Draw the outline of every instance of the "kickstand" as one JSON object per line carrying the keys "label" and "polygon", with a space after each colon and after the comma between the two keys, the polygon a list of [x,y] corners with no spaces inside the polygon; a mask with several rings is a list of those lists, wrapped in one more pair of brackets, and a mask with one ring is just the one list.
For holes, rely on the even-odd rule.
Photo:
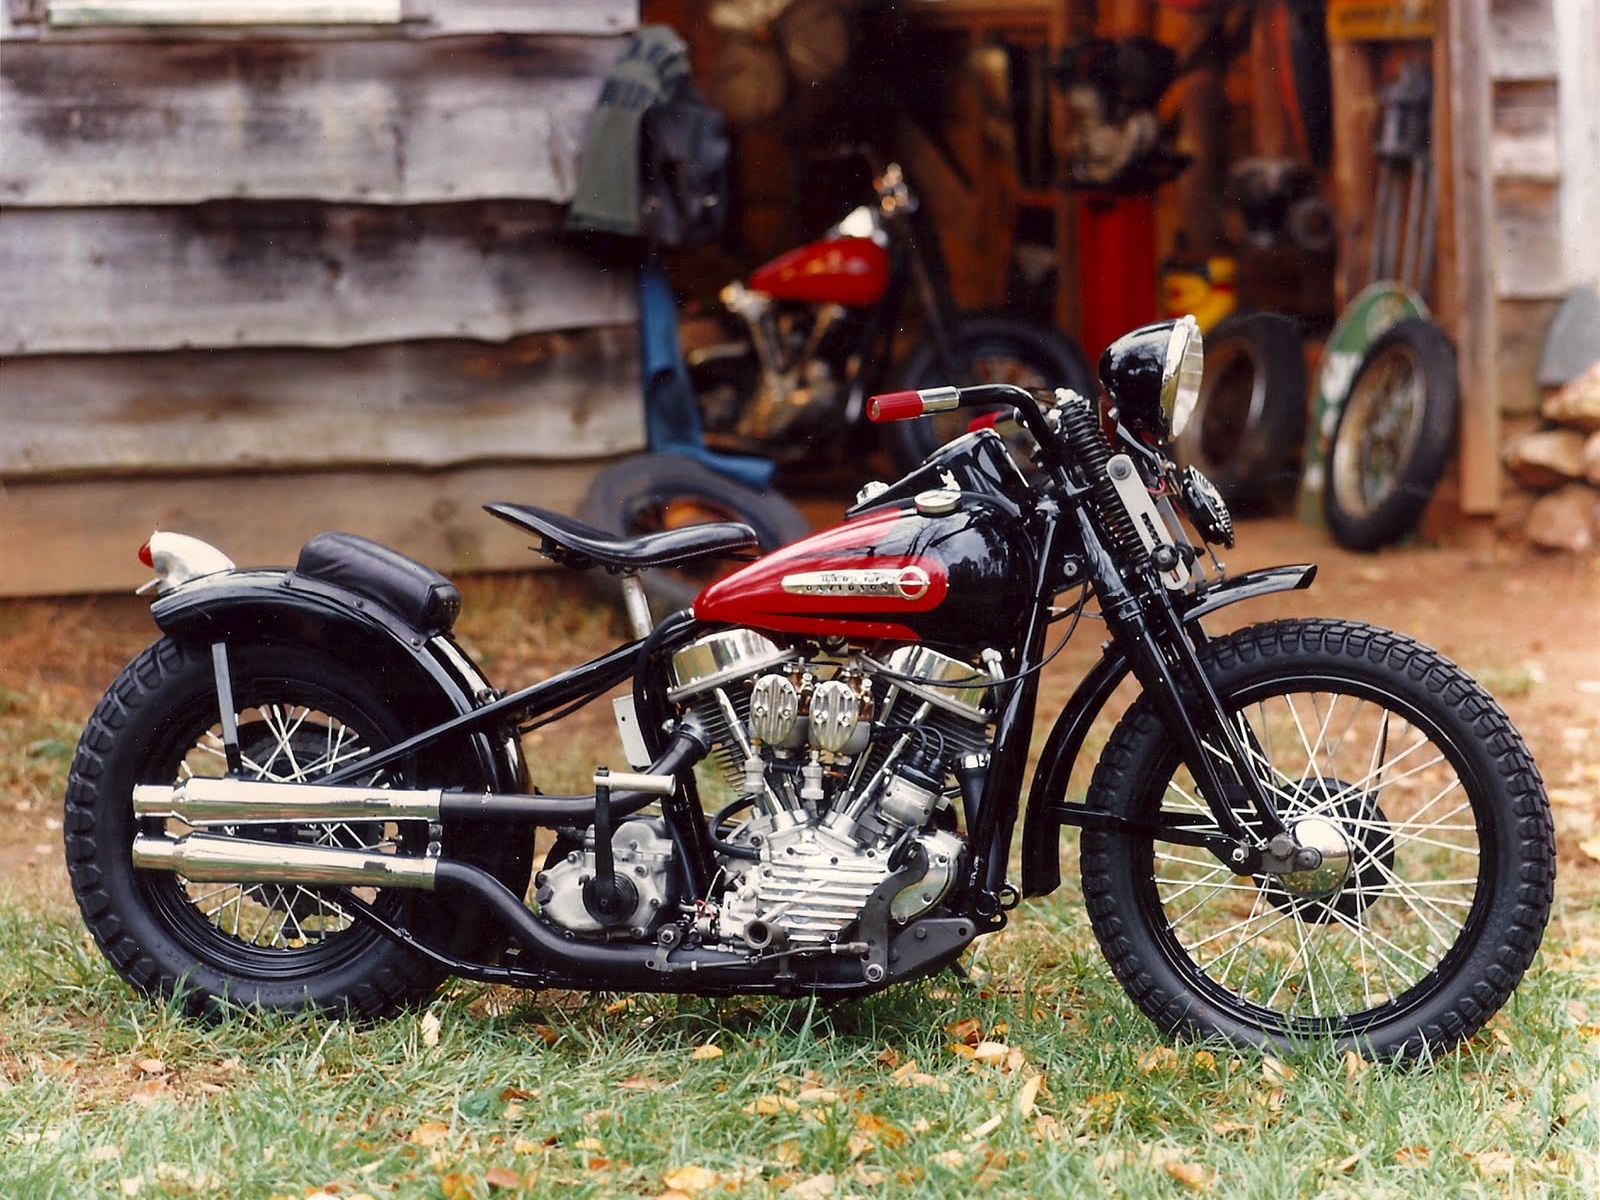
{"label": "kickstand", "polygon": [[947,965],[946,969],[955,976],[959,985],[968,990],[975,990],[977,986],[969,970],[958,958]]}

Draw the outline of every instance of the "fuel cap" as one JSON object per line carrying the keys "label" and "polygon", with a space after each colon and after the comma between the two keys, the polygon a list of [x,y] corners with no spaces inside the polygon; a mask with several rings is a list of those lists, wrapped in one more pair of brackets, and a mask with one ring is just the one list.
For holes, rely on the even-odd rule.
{"label": "fuel cap", "polygon": [[917,494],[913,500],[918,513],[925,516],[942,516],[955,511],[959,505],[961,497],[958,491],[943,489],[930,489]]}

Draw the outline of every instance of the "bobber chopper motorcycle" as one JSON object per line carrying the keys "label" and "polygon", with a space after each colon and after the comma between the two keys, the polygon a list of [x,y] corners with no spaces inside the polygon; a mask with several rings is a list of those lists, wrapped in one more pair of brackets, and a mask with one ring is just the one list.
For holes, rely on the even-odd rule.
{"label": "bobber chopper motorcycle", "polygon": [[[1188,318],[1133,331],[1102,356],[1103,400],[996,385],[930,388],[875,397],[876,420],[1005,405],[1035,444],[1025,473],[992,427],[961,434],[896,483],[868,485],[843,522],[749,563],[705,588],[691,607],[652,624],[637,573],[664,561],[737,553],[753,543],[748,528],[725,522],[621,539],[529,505],[490,504],[562,564],[620,573],[638,637],[587,663],[510,694],[492,688],[449,633],[460,597],[443,577],[381,546],[339,533],[318,535],[289,570],[242,570],[205,543],[161,533],[145,549],[160,582],[151,610],[163,636],[119,675],[89,721],[69,774],[64,839],[73,890],[98,945],[133,986],[206,1015],[241,1007],[382,1014],[424,998],[448,974],[530,987],[851,997],[940,970],[1008,920],[1018,900],[1057,888],[1061,828],[1081,826],[1082,893],[1099,943],[1132,1000],[1166,1032],[1272,1046],[1323,1040],[1394,1058],[1424,1055],[1468,1037],[1508,998],[1535,954],[1552,900],[1554,839],[1543,785],[1522,741],[1494,700],[1441,655],[1398,634],[1343,620],[1279,620],[1212,637],[1205,622],[1227,605],[1312,583],[1314,567],[1300,564],[1225,576],[1199,543],[1232,544],[1228,512],[1201,475],[1173,467],[1168,440],[1190,415],[1202,371],[1199,329]],[[611,691],[632,762],[596,765],[593,793],[558,797],[534,788],[516,734]],[[1018,821],[1041,676],[1058,646],[1089,618],[1103,623],[1106,648],[1049,729]],[[1065,795],[1090,722],[1130,675],[1140,689],[1099,758],[1085,799]],[[555,830],[553,849],[533,863],[536,828]],[[1020,882],[1007,878],[1019,824]]]}

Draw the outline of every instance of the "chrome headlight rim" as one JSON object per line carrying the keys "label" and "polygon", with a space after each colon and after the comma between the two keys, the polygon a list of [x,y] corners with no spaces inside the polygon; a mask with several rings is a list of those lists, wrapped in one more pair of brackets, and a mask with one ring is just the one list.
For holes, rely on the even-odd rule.
{"label": "chrome headlight rim", "polygon": [[1196,318],[1186,314],[1174,322],[1167,344],[1161,387],[1161,408],[1167,424],[1169,437],[1176,438],[1182,434],[1195,412],[1200,394],[1204,362],[1203,337]]}

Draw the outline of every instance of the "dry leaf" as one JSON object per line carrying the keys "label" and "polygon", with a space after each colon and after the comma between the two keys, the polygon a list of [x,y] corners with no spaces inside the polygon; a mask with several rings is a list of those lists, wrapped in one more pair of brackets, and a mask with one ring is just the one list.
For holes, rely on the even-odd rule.
{"label": "dry leaf", "polygon": [[634,1076],[619,1082],[618,1087],[625,1090],[646,1091],[654,1091],[659,1090],[667,1086],[664,1082],[648,1077]]}
{"label": "dry leaf", "polygon": [[944,1032],[956,1041],[975,1046],[982,1040],[982,1025],[978,1019],[971,1017],[963,1018],[944,1027]]}
{"label": "dry leaf", "polygon": [[560,1035],[558,1031],[546,1024],[536,1023],[532,1027],[535,1034],[547,1045],[554,1045],[559,1039]]}
{"label": "dry leaf", "polygon": [[810,1177],[795,1184],[783,1194],[799,1200],[820,1200],[834,1195],[837,1189],[837,1178],[831,1173],[822,1173]]}
{"label": "dry leaf", "polygon": [[164,1075],[168,1072],[168,1068],[164,1062],[157,1058],[148,1057],[137,1060],[134,1064],[138,1073],[154,1076]]}
{"label": "dry leaf", "polygon": [[1011,1049],[1003,1043],[992,1041],[982,1041],[976,1045],[971,1052],[971,1056],[976,1062],[991,1064],[1004,1063]]}
{"label": "dry leaf", "polygon": [[695,1048],[690,1056],[693,1061],[704,1061],[716,1059],[722,1057],[724,1053],[722,1049],[714,1044],[708,1043]]}
{"label": "dry leaf", "polygon": [[1347,1080],[1353,1082],[1358,1079],[1366,1073],[1370,1065],[1364,1057],[1355,1051],[1347,1049],[1344,1053],[1343,1058],[1344,1069]]}
{"label": "dry leaf", "polygon": [[1276,1085],[1283,1085],[1295,1079],[1296,1073],[1294,1069],[1286,1063],[1269,1055],[1264,1057],[1262,1065],[1262,1076],[1266,1082]]}
{"label": "dry leaf", "polygon": [[1162,1164],[1165,1171],[1173,1178],[1185,1186],[1198,1189],[1206,1189],[1209,1185],[1209,1173],[1201,1165],[1181,1160],[1170,1160]]}
{"label": "dry leaf", "polygon": [[770,1094],[759,1097],[751,1104],[744,1107],[743,1111],[750,1115],[763,1116],[775,1116],[781,1113],[798,1111],[800,1107],[799,1102],[791,1097]]}
{"label": "dry leaf", "polygon": [[664,1178],[664,1183],[669,1188],[692,1196],[708,1190],[715,1186],[719,1181],[717,1174],[701,1166],[691,1165],[669,1172]]}
{"label": "dry leaf", "polygon": [[965,1161],[965,1153],[959,1149],[952,1148],[941,1152],[934,1155],[932,1161],[953,1170],[960,1169]]}
{"label": "dry leaf", "polygon": [[978,1141],[993,1132],[1002,1124],[1003,1114],[996,1114],[975,1128],[965,1136],[967,1141]]}
{"label": "dry leaf", "polygon": [[842,1098],[840,1093],[834,1089],[823,1087],[808,1087],[801,1090],[797,1096],[799,1102],[811,1104],[832,1104],[837,1102]]}
{"label": "dry leaf", "polygon": [[421,1036],[423,1045],[427,1047],[436,1047],[439,1042],[441,1023],[440,1019],[436,1013],[429,1011],[423,1015],[420,1022]]}
{"label": "dry leaf", "polygon": [[447,1139],[450,1133],[450,1126],[441,1122],[431,1121],[420,1124],[408,1136],[407,1141],[413,1144],[424,1146],[434,1146],[442,1143]]}
{"label": "dry leaf", "polygon": [[500,1166],[491,1167],[485,1174],[484,1180],[491,1188],[508,1189],[508,1190],[521,1189],[524,1185],[523,1177],[517,1172],[507,1167]]}
{"label": "dry leaf", "polygon": [[1393,1154],[1393,1161],[1398,1164],[1405,1165],[1428,1165],[1432,1154],[1427,1146],[1418,1146],[1402,1147]]}
{"label": "dry leaf", "polygon": [[1600,861],[1600,837],[1592,837],[1579,842],[1579,849],[1590,858],[1596,861]]}
{"label": "dry leaf", "polygon": [[898,1067],[902,1061],[901,1053],[893,1047],[887,1047],[875,1058],[878,1064],[892,1070]]}
{"label": "dry leaf", "polygon": [[1150,1074],[1160,1071],[1177,1071],[1182,1064],[1178,1052],[1169,1046],[1162,1045],[1154,1048],[1144,1054],[1138,1061],[1137,1068],[1141,1073]]}
{"label": "dry leaf", "polygon": [[440,1177],[441,1190],[445,1200],[477,1200],[476,1177],[468,1173],[451,1172]]}
{"label": "dry leaf", "polygon": [[1015,1102],[1017,1110],[1023,1118],[1029,1117],[1033,1113],[1036,1106],[1038,1095],[1043,1082],[1043,1075],[1035,1074],[1028,1077],[1022,1085],[1017,1094]]}
{"label": "dry leaf", "polygon": [[1348,1174],[1360,1163],[1362,1156],[1361,1152],[1356,1152],[1334,1164],[1332,1170],[1337,1173]]}
{"label": "dry leaf", "polygon": [[1504,1151],[1467,1152],[1466,1156],[1482,1175],[1492,1177],[1512,1176],[1517,1166],[1516,1156]]}
{"label": "dry leaf", "polygon": [[575,1149],[586,1152],[599,1153],[604,1150],[604,1146],[600,1138],[590,1137],[585,1137],[577,1140],[574,1144]]}

